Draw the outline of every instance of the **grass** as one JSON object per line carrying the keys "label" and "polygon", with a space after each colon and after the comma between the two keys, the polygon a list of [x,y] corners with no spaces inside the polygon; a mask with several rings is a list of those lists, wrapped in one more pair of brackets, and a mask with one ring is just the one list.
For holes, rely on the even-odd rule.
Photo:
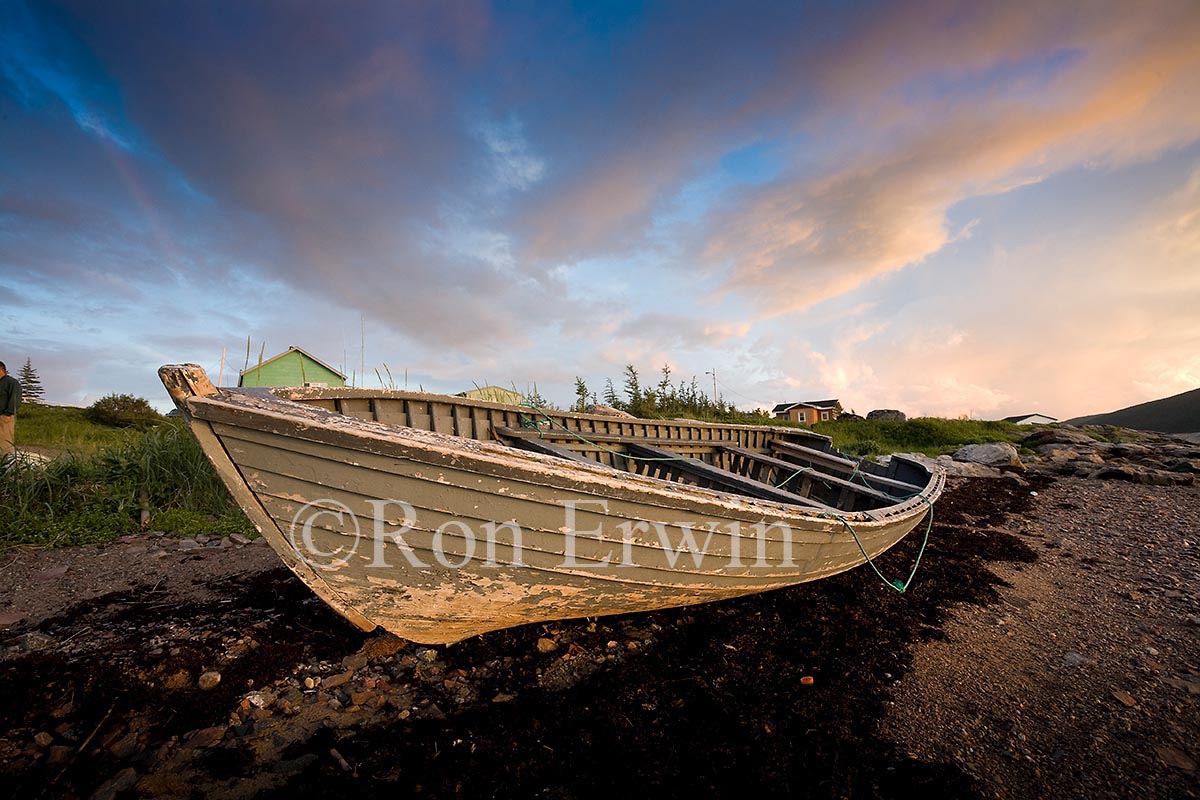
{"label": "grass", "polygon": [[871,420],[837,420],[813,425],[815,431],[832,437],[834,446],[843,452],[863,456],[900,452],[919,452],[932,456],[950,452],[964,445],[997,442],[1017,443],[1029,433],[1029,429],[1005,422],[962,419],[916,418],[902,422]]}
{"label": "grass", "polygon": [[[253,527],[235,505],[196,442],[180,420],[167,420],[146,430],[107,429],[65,412],[75,409],[38,409],[31,415],[23,408],[17,423],[19,433],[29,417],[39,420],[18,442],[59,449],[62,453],[45,464],[15,461],[4,466],[0,479],[0,549],[21,545],[56,546],[110,541],[120,536],[140,530],[143,517],[152,528],[185,535],[206,533],[255,535]],[[58,431],[46,422],[48,418],[63,423]]]}
{"label": "grass", "polygon": [[135,440],[140,435],[136,430],[99,425],[87,418],[85,409],[81,408],[24,403],[19,410],[16,427],[16,444],[18,448],[31,448],[39,452],[70,453],[79,456],[90,456],[104,448],[122,445]]}

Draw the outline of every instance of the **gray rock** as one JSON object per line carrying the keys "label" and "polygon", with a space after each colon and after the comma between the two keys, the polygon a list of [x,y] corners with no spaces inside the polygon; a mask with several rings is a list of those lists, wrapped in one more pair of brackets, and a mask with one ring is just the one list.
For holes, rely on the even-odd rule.
{"label": "gray rock", "polygon": [[239,533],[234,533],[229,536],[230,540],[237,544],[241,545],[245,545],[251,543],[251,539]]}
{"label": "gray rock", "polygon": [[1093,447],[1099,444],[1096,439],[1077,429],[1069,426],[1060,426],[1053,428],[1049,428],[1036,431],[1025,438],[1024,443],[1028,446],[1034,448],[1044,444],[1056,443],[1072,445],[1081,445]]}
{"label": "gray rock", "polygon": [[870,420],[905,422],[907,418],[905,414],[899,410],[889,409],[872,410],[868,413],[866,418]]}
{"label": "gray rock", "polygon": [[200,549],[203,545],[195,539],[187,538],[180,540],[179,545],[179,550],[191,550]]}
{"label": "gray rock", "polygon": [[1068,652],[1062,659],[1062,663],[1067,666],[1078,666],[1087,663],[1088,659],[1081,654],[1076,652]]}
{"label": "gray rock", "polygon": [[1008,443],[991,443],[985,444],[967,445],[958,449],[953,455],[953,461],[968,462],[994,467],[1022,470],[1023,466],[1016,448]]}
{"label": "gray rock", "polygon": [[[948,455],[939,456],[935,459],[920,453],[906,453],[901,455],[914,460],[926,466],[935,466],[943,468],[948,475],[956,477],[985,478],[996,478],[1003,477],[1004,473],[997,469],[981,464],[969,462],[956,462]],[[879,459],[880,464],[890,463],[890,457],[886,456]]]}

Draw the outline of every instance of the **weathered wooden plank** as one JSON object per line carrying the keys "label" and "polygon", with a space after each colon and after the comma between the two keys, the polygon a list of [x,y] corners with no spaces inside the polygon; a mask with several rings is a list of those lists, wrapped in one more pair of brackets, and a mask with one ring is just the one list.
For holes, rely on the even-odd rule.
{"label": "weathered wooden plank", "polygon": [[[835,510],[826,505],[758,481],[738,475],[700,461],[688,460],[671,461],[675,468],[692,474],[742,493],[755,497],[828,510]],[[653,458],[679,458],[678,454],[662,448],[637,442],[630,442],[625,445],[632,455]]]}
{"label": "weathered wooden plank", "polygon": [[[877,489],[881,486],[900,490],[906,496],[919,493],[922,488],[912,484],[858,470],[856,462],[789,442],[777,442],[771,444],[773,450],[791,456],[798,460],[821,466],[824,471],[828,470],[852,476],[856,471],[869,484],[878,484]],[[896,502],[897,498],[884,492],[884,497],[891,502]]]}
{"label": "weathered wooden plank", "polygon": [[578,452],[539,438],[536,434],[525,431],[519,431],[514,429],[501,427],[494,429],[496,434],[510,440],[513,445],[529,450],[570,460],[586,462],[590,460]]}

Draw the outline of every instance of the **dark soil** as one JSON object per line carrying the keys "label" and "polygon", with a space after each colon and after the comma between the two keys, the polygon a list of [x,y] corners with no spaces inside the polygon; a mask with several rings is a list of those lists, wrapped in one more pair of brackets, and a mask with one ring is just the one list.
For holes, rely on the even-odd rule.
{"label": "dark soil", "polygon": [[[690,608],[535,626],[493,633],[446,648],[418,647],[383,635],[363,636],[330,611],[260,545],[176,552],[171,541],[140,536],[109,547],[17,555],[0,582],[0,612],[28,618],[1,632],[0,778],[11,795],[24,797],[251,796],[461,796],[574,798],[618,794],[674,797],[753,796],[894,797],[919,792],[931,797],[992,797],[1000,786],[1020,797],[1038,793],[1021,772],[996,783],[966,759],[913,744],[925,716],[945,728],[959,699],[945,696],[948,670],[974,670],[974,664],[936,661],[918,698],[909,696],[926,649],[948,645],[963,609],[996,607],[1021,574],[1040,571],[1045,544],[1020,526],[1044,501],[1048,479],[1027,487],[1011,479],[957,481],[939,503],[927,551],[913,586],[901,596],[866,568],[783,591]],[[85,577],[97,552],[141,585],[103,594]],[[885,576],[906,577],[920,546],[919,531],[878,562]],[[1171,791],[1195,791],[1185,762],[1160,768],[1178,780],[1161,784]],[[215,689],[198,689],[199,675],[213,669],[222,675]],[[1196,490],[1168,488],[1186,502],[1195,502]],[[1007,724],[1003,706],[994,724]]]}

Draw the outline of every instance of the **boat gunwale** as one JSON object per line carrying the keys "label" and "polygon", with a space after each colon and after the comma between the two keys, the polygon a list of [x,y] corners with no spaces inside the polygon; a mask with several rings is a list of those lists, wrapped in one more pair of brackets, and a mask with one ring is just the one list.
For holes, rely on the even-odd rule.
{"label": "boat gunwale", "polygon": [[[885,525],[929,507],[939,496],[945,484],[944,469],[912,461],[930,475],[920,492],[895,504],[875,509],[834,513],[808,512],[803,506],[680,483],[616,469],[600,463],[574,462],[492,441],[477,439],[359,418],[291,398],[299,393],[306,399],[335,399],[346,394],[347,389],[223,389],[208,395],[187,397],[188,412],[203,420],[229,423],[217,410],[261,416],[294,427],[298,438],[344,447],[344,443],[323,441],[315,431],[356,437],[358,445],[378,455],[414,459],[411,450],[526,472],[535,472],[542,477],[591,485],[601,489],[626,490],[657,498],[718,507],[724,510],[778,515],[808,521],[839,521]],[[408,399],[480,405],[499,410],[528,414],[534,409],[436,394],[359,389],[353,391],[355,397]],[[696,422],[700,427],[728,427],[795,434],[796,429],[774,426],[726,425]],[[686,422],[629,419],[630,424],[693,424]],[[610,422],[627,418],[557,412]],[[558,490],[571,487],[555,486],[532,478],[521,481]],[[713,511],[690,508],[703,514]],[[407,452],[393,452],[398,446]]]}

